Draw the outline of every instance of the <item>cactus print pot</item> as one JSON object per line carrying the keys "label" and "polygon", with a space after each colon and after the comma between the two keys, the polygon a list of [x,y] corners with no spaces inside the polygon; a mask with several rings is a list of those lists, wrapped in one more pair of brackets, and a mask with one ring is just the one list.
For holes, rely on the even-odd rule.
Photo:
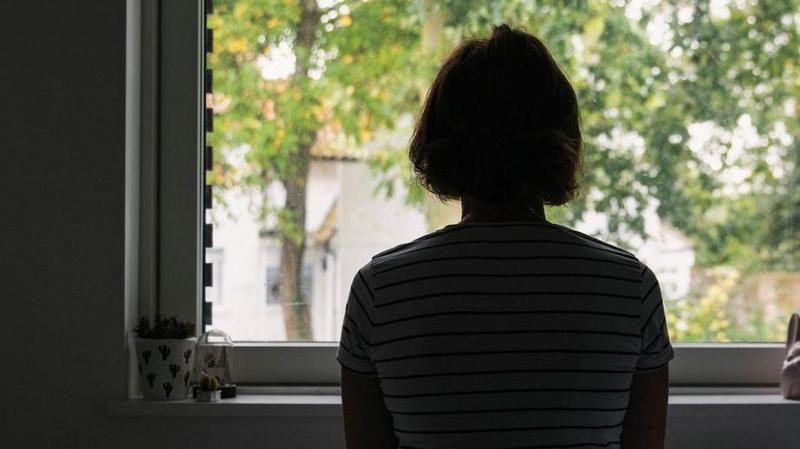
{"label": "cactus print pot", "polygon": [[187,399],[191,391],[191,379],[195,350],[196,338],[180,339],[146,339],[136,338],[136,350],[140,383],[143,399],[159,401],[182,400]]}

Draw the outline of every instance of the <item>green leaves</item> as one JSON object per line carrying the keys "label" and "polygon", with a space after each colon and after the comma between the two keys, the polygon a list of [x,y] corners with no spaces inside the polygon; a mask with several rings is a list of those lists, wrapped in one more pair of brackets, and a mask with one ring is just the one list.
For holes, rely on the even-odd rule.
{"label": "green leaves", "polygon": [[[302,3],[296,0],[230,0],[219,2],[208,25],[215,30],[217,52],[208,57],[214,71],[214,107],[217,114],[217,131],[210,136],[211,143],[223,154],[215,160],[221,161],[211,180],[224,185],[246,184],[257,195],[274,183],[284,183],[298,174],[295,168],[317,150],[330,153],[333,141],[349,141],[359,145],[370,141],[379,127],[391,128],[398,113],[410,110],[417,105],[414,52],[409,50],[419,42],[417,18],[408,14],[410,3],[403,1],[340,1],[318,11],[319,18],[314,27],[310,49],[298,44],[302,30]],[[236,148],[243,148],[247,151],[235,169],[226,156]],[[263,215],[269,215],[275,208],[263,201]],[[305,66],[309,69],[305,74],[297,71]],[[279,224],[289,221],[278,219]]]}
{"label": "green leaves", "polygon": [[[488,34],[490,24],[506,21],[538,34],[549,45],[575,85],[581,103],[586,144],[582,197],[557,215],[574,224],[586,211],[599,211],[609,216],[609,238],[643,230],[642,209],[655,200],[659,215],[697,242],[698,261],[709,264],[728,263],[739,266],[798,267],[797,242],[798,164],[800,65],[797,1],[769,0],[729,4],[720,11],[710,9],[707,3],[661,2],[650,10],[635,11],[625,2],[580,1],[567,3],[513,0],[416,0],[336,1],[320,10],[311,48],[297,47],[303,4],[298,0],[220,0],[209,24],[215,31],[218,52],[209,57],[215,72],[215,106],[219,131],[210,138],[222,153],[245,147],[244,166],[233,168],[221,162],[211,179],[227,186],[233,177],[261,192],[267,185],[292,178],[297,160],[320,151],[327,155],[352,154],[385,130],[393,130],[400,115],[417,113],[421,99],[447,50],[465,37]],[[691,124],[706,121],[735,137],[715,144],[729,152],[737,145],[737,122],[747,114],[761,141],[744,149],[751,158],[732,158],[716,169],[704,162],[704,149],[691,150]],[[385,175],[384,192],[396,193],[396,180],[406,183],[410,203],[422,204],[424,196],[416,186],[403,149],[383,145],[366,153],[374,168]],[[433,24],[433,37],[441,36],[446,45],[423,48],[425,29]],[[732,188],[725,172],[749,173]],[[281,205],[263,205],[272,216]],[[433,13],[441,14],[442,24],[430,22]],[[308,73],[295,73],[295,66],[308,67]],[[785,154],[775,162],[764,162],[775,154]],[[782,123],[782,133],[774,132],[776,123]],[[717,220],[719,214],[736,219]],[[765,246],[773,251],[754,251]]]}

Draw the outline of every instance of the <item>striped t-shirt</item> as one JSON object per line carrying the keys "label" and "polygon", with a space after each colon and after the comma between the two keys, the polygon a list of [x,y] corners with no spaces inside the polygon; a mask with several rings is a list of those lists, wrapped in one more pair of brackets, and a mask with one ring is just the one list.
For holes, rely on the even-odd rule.
{"label": "striped t-shirt", "polygon": [[356,274],[348,301],[337,359],[345,367],[359,374],[377,375],[400,448],[439,449],[585,448],[618,447],[634,373],[661,368],[673,357],[658,283],[652,271],[629,252],[570,229],[546,222],[457,223],[378,254]]}

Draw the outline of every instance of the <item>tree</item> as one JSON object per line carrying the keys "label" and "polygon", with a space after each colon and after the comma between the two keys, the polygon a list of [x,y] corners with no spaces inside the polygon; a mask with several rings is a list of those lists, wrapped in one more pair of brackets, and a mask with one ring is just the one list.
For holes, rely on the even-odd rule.
{"label": "tree", "polygon": [[[731,5],[715,13],[707,2],[695,3],[689,19],[679,17],[679,8],[672,6],[673,39],[669,51],[678,75],[670,91],[679,102],[675,108],[684,118],[684,123],[710,122],[723,131],[718,134],[721,140],[709,142],[709,146],[722,148],[724,156],[716,167],[703,160],[702,155],[693,154],[679,173],[663,180],[662,185],[672,185],[671,201],[664,201],[661,210],[698,242],[700,262],[705,265],[728,263],[747,269],[798,269],[800,261],[797,250],[800,232],[797,219],[800,128],[796,98],[800,92],[798,16],[800,5],[794,0],[763,0]],[[748,122],[759,137],[745,144],[745,152],[736,152],[746,138],[729,133]],[[729,174],[737,171],[743,174],[734,185],[724,179]],[[687,203],[688,207],[675,207],[676,200]],[[698,184],[691,189],[690,183],[696,179]]]}
{"label": "tree", "polygon": [[[218,127],[209,140],[223,152],[238,147],[247,148],[244,166],[220,164],[211,181],[219,185],[244,184],[257,197],[256,206],[265,228],[273,227],[281,241],[279,299],[283,307],[288,339],[311,339],[308,308],[300,297],[299,279],[305,243],[306,187],[313,149],[332,133],[346,136],[348,145],[356,147],[369,140],[376,129],[393,125],[398,112],[409,109],[417,101],[408,81],[415,79],[415,52],[405,50],[418,44],[418,26],[407,2],[396,0],[370,2],[354,1],[331,2],[330,6],[320,7],[316,0],[229,0],[217,2],[215,14],[209,18],[209,26],[215,30],[216,50],[208,59],[214,70],[214,104]],[[271,53],[288,52],[294,63],[288,73],[277,76],[265,76],[264,64],[269,64]],[[266,192],[277,184],[285,191],[285,200],[275,205]]]}
{"label": "tree", "polygon": [[[573,2],[510,0],[330,0],[322,6],[315,0],[225,0],[209,22],[216,31],[218,51],[212,56],[218,129],[211,139],[220,150],[247,147],[244,169],[222,165],[215,171],[215,184],[245,184],[256,194],[259,213],[266,227],[274,225],[282,242],[280,300],[284,306],[289,339],[309,338],[307,310],[298,304],[300,263],[305,243],[305,191],[309,161],[316,148],[340,145],[357,148],[383,130],[393,128],[398,116],[415,113],[448,47],[467,37],[488,35],[489,25],[504,22],[524,27],[547,42],[575,86],[581,106],[586,149],[581,197],[567,207],[548,209],[549,218],[572,225],[594,210],[609,217],[605,236],[625,246],[624,236],[643,231],[643,210],[654,201],[660,217],[694,240],[700,266],[732,265],[745,275],[751,270],[800,269],[800,102],[799,6],[795,0],[736,1],[714,8],[707,2],[663,1],[650,10],[636,9],[636,3],[584,0]],[[403,148],[379,148],[364,156],[385,176],[384,193],[392,195],[398,178],[406,183],[409,203],[420,205],[437,221],[432,201],[417,187]],[[296,60],[294,70],[284,76],[264,76],[263,65],[274,52],[287,52]],[[265,190],[278,183],[286,190],[286,201],[271,205]],[[712,137],[698,144],[698,125]],[[740,135],[743,129],[751,130],[750,137]]]}
{"label": "tree", "polygon": [[[652,199],[658,203],[658,215],[691,237],[697,243],[698,261],[704,265],[727,263],[762,268],[783,267],[798,270],[800,233],[798,162],[800,158],[800,104],[796,100],[800,91],[800,34],[798,30],[800,7],[794,0],[767,0],[731,3],[714,12],[708,2],[662,1],[653,10],[635,10],[633,2],[564,2],[478,0],[469,2],[446,0],[454,41],[473,34],[485,34],[490,24],[509,19],[543,38],[573,80],[581,105],[583,128],[586,144],[583,195],[566,209],[551,209],[547,214],[572,225],[588,211],[599,211],[609,216],[607,239],[643,230],[642,211]],[[720,165],[709,165],[707,151],[690,148],[691,126],[707,122],[729,140],[713,142],[722,158]],[[761,140],[747,146],[745,156],[732,157],[737,143],[731,135],[743,121],[749,121]],[[748,173],[733,189],[721,176],[737,170]],[[661,35],[647,30],[654,24],[666,27]],[[770,152],[781,157],[773,164],[768,163]]]}

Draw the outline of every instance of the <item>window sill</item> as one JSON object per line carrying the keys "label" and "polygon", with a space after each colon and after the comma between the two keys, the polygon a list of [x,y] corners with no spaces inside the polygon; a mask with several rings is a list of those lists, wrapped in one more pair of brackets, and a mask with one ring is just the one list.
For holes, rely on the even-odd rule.
{"label": "window sill", "polygon": [[[109,402],[107,408],[109,414],[113,416],[173,416],[254,417],[341,417],[341,400],[336,387],[283,388],[275,387],[251,389],[235,398],[223,400],[213,403],[202,403],[191,400],[177,401],[146,401],[139,399],[122,400]],[[790,401],[773,392],[764,392],[754,393],[752,389],[737,393],[727,388],[724,393],[713,393],[707,389],[699,393],[672,394],[669,399],[670,413],[674,418],[690,415],[696,418],[696,414],[704,409],[713,409],[717,412],[747,416],[768,412],[789,413],[800,419],[800,401]]]}
{"label": "window sill", "polygon": [[339,395],[329,394],[241,394],[235,398],[227,399],[212,403],[203,403],[192,400],[172,401],[145,401],[141,399],[132,399],[109,402],[107,408],[109,415],[116,416],[175,416],[200,417],[341,417],[341,399]]}

